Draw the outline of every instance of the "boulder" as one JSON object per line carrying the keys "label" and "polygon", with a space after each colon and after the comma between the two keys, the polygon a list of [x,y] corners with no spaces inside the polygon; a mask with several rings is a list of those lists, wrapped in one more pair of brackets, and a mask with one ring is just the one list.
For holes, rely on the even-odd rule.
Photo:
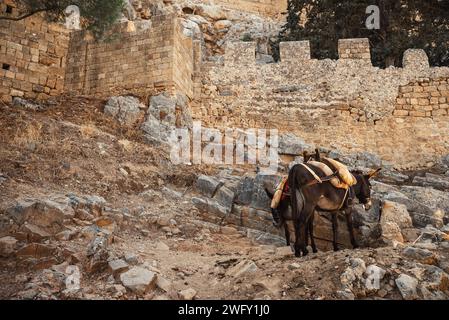
{"label": "boulder", "polygon": [[144,113],[145,105],[140,102],[136,97],[128,96],[119,96],[115,97],[111,97],[107,102],[104,108],[104,113],[116,119],[123,125],[132,125],[142,118]]}
{"label": "boulder", "polygon": [[129,269],[129,265],[124,260],[120,259],[115,259],[117,260],[110,260],[108,264],[109,270],[116,279],[117,279],[120,274],[127,271]]}
{"label": "boulder", "polygon": [[228,20],[219,20],[214,23],[215,30],[216,28],[218,31],[222,31],[228,29],[232,26],[232,22]]}
{"label": "boulder", "polygon": [[437,260],[437,259],[436,255],[432,252],[428,250],[409,246],[411,247],[407,247],[403,250],[402,255],[408,258],[414,259],[423,264],[436,264]]}
{"label": "boulder", "polygon": [[428,173],[426,173],[424,177],[418,176],[415,177],[412,182],[417,185],[427,187],[431,187],[440,190],[445,191],[449,190],[449,177],[443,175],[439,175]]}
{"label": "boulder", "polygon": [[415,278],[405,274],[401,274],[398,278],[396,278],[395,282],[404,300],[412,300],[417,298],[418,297],[417,292],[418,280]]}
{"label": "boulder", "polygon": [[238,264],[231,268],[225,273],[229,276],[231,276],[237,278],[242,276],[256,272],[258,269],[257,265],[252,261],[250,260],[242,260],[242,261],[238,263]]}
{"label": "boulder", "polygon": [[104,208],[106,204],[106,200],[101,196],[91,195],[80,196],[70,193],[66,195],[68,203],[76,210],[83,209],[87,210],[88,213],[96,217],[101,216]]}
{"label": "boulder", "polygon": [[223,186],[218,189],[213,199],[215,200],[222,206],[226,209],[227,214],[229,214],[232,210],[232,206],[234,201],[235,195],[233,191],[224,186]]}
{"label": "boulder", "polygon": [[89,259],[88,267],[88,271],[92,273],[95,272],[101,271],[106,268],[108,264],[109,252],[108,247],[109,239],[108,235],[100,233],[95,236],[88,246],[87,251],[87,256]]}
{"label": "boulder", "polygon": [[214,20],[222,20],[226,19],[226,14],[222,7],[217,5],[209,5],[204,4],[197,6],[197,8],[196,13],[204,17]]}
{"label": "boulder", "polygon": [[380,220],[381,225],[387,222],[393,222],[401,229],[409,228],[413,227],[412,220],[409,214],[405,205],[397,203],[390,201],[384,201],[382,208],[381,215],[381,222]]}
{"label": "boulder", "polygon": [[201,194],[208,197],[212,198],[215,194],[218,188],[222,186],[224,184],[215,178],[204,175],[200,175],[197,180],[196,183],[196,187]]}
{"label": "boulder", "polygon": [[56,250],[56,247],[51,245],[36,243],[31,243],[19,249],[15,254],[19,257],[30,257],[38,259],[43,258],[49,257],[53,257],[54,254]]}
{"label": "boulder", "polygon": [[134,265],[138,264],[139,260],[138,258],[135,254],[131,253],[125,253],[124,257],[125,261],[129,264]]}
{"label": "boulder", "polygon": [[365,287],[370,291],[376,291],[380,289],[380,283],[381,281],[384,277],[386,273],[387,272],[383,269],[375,265],[369,265],[366,269],[365,273],[367,277],[365,283]]}
{"label": "boulder", "polygon": [[145,121],[140,128],[144,131],[144,137],[148,143],[155,144],[163,144],[170,147],[169,143],[172,131],[175,128],[190,128],[193,123],[190,111],[187,105],[187,97],[183,95],[179,94],[175,96],[171,96],[166,93],[162,93],[151,97],[149,107],[147,111]]}
{"label": "boulder", "polygon": [[31,110],[35,111],[43,109],[43,106],[39,104],[34,103],[22,98],[18,97],[14,97],[13,100],[13,106],[29,110]]}
{"label": "boulder", "polygon": [[192,202],[194,205],[200,212],[205,213],[213,214],[218,216],[221,217],[225,216],[229,214],[228,209],[221,205],[216,201],[211,199],[204,198],[193,197]]}
{"label": "boulder", "polygon": [[422,294],[424,299],[431,300],[447,300],[448,298],[447,294],[449,291],[449,275],[437,266],[431,265],[423,265],[423,271],[421,275],[420,290]]}
{"label": "boulder", "polygon": [[[449,193],[431,188],[427,187],[411,186],[402,186],[400,189],[401,192],[418,204],[416,208],[408,209],[410,213],[410,211],[414,211],[418,214],[425,215],[429,216],[428,221],[424,221],[425,225],[419,225],[423,227],[430,223],[434,225],[440,221],[435,221],[432,216],[436,210],[441,210],[444,214],[444,222],[445,224],[449,222]],[[415,218],[414,213],[411,212],[412,217],[415,224]]]}
{"label": "boulder", "polygon": [[409,214],[405,205],[397,203],[390,201],[385,201],[382,207],[380,223],[382,232],[382,236],[384,240],[390,241],[394,240],[400,242],[404,242],[403,236],[401,230],[412,227],[412,220]]}
{"label": "boulder", "polygon": [[236,192],[235,203],[237,204],[244,205],[248,205],[251,203],[253,194],[254,188],[255,179],[253,177],[249,176],[244,176],[238,185]]}
{"label": "boulder", "polygon": [[247,233],[246,236],[251,240],[259,244],[279,246],[285,246],[286,242],[285,238],[281,236],[266,232],[250,228],[246,228]]}
{"label": "boulder", "polygon": [[155,283],[157,278],[156,274],[144,268],[136,266],[125,272],[120,275],[120,279],[123,285],[128,289],[138,294],[143,294],[153,287]]}
{"label": "boulder", "polygon": [[281,179],[279,176],[275,175],[261,174],[259,173],[256,177],[254,182],[254,186],[251,204],[250,203],[250,207],[257,209],[263,210],[270,211],[271,200],[268,196],[265,190],[265,187],[270,188],[273,190],[277,185]]}
{"label": "boulder", "polygon": [[21,226],[20,231],[26,234],[27,240],[27,242],[39,242],[47,239],[51,237],[51,234],[47,232],[42,228],[38,226],[28,223],[26,223]]}
{"label": "boulder", "polygon": [[14,253],[18,242],[18,240],[13,237],[9,236],[4,237],[0,238],[0,256],[3,257],[8,257]]}
{"label": "boulder", "polygon": [[10,207],[5,210],[6,215],[12,219],[16,224],[21,225],[26,222],[39,228],[39,230],[52,235],[63,230],[64,226],[63,225],[64,219],[68,216],[74,216],[74,212],[71,207],[48,199],[43,200],[37,199],[27,199],[23,200],[20,200],[17,204]]}
{"label": "boulder", "polygon": [[404,239],[401,230],[397,224],[393,222],[386,222],[381,225],[382,238],[388,243],[396,241],[396,242],[403,243]]}

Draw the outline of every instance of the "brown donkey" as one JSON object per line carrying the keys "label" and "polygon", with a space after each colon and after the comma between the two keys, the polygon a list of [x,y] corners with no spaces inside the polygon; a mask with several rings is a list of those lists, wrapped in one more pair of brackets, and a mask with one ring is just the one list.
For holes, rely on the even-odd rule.
{"label": "brown donkey", "polygon": [[[345,212],[351,243],[355,249],[358,246],[354,237],[352,217],[352,200],[355,195],[368,211],[371,206],[371,187],[369,179],[375,175],[380,169],[373,171],[369,174],[365,175],[358,171],[351,172],[358,182],[348,190],[335,188],[329,181],[319,183],[307,168],[302,165],[297,164],[291,168],[289,172],[288,181],[291,197],[292,218],[293,218],[295,230],[295,241],[294,250],[296,256],[307,255],[307,233],[313,235],[313,217],[315,210],[332,212],[333,236],[333,244],[334,250],[338,250],[337,237],[338,226],[337,221],[337,214],[340,210]],[[321,178],[326,175],[319,169],[310,164],[304,164],[307,166]]]}

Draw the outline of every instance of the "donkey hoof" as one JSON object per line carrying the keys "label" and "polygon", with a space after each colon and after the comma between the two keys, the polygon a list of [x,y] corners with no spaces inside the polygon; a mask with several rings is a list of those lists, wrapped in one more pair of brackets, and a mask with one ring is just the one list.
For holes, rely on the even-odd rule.
{"label": "donkey hoof", "polygon": [[333,249],[335,252],[340,250],[339,249],[338,247],[334,247],[334,249]]}
{"label": "donkey hoof", "polygon": [[312,253],[317,253],[319,251],[316,249],[311,250],[314,252]]}

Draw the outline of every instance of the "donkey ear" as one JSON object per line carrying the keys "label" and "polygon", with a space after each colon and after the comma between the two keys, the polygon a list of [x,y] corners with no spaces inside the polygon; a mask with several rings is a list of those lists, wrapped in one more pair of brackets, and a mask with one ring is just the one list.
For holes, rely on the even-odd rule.
{"label": "donkey ear", "polygon": [[382,169],[383,168],[379,168],[375,170],[371,170],[367,175],[367,176],[369,179],[375,177]]}

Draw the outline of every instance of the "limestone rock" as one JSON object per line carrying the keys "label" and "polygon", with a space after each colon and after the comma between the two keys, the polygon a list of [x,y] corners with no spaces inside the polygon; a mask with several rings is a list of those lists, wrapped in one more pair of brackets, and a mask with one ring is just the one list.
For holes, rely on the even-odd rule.
{"label": "limestone rock", "polygon": [[387,272],[383,269],[375,265],[369,265],[366,269],[365,273],[367,276],[365,283],[366,288],[371,291],[376,289],[376,291],[380,289],[380,282],[384,277],[386,273]]}
{"label": "limestone rock", "polygon": [[156,285],[157,287],[165,292],[170,292],[172,289],[172,282],[167,279],[161,276],[158,276],[156,281]]}
{"label": "limestone rock", "polygon": [[257,265],[252,261],[250,260],[242,260],[242,261],[238,263],[238,264],[231,268],[227,271],[227,275],[238,278],[239,277],[256,272],[258,269]]}
{"label": "limestone rock", "polygon": [[232,191],[228,188],[224,186],[223,186],[218,189],[213,199],[215,200],[222,206],[226,209],[228,215],[231,211],[235,196],[234,192]]}
{"label": "limestone rock", "polygon": [[395,281],[396,284],[403,298],[403,299],[408,300],[416,299],[417,297],[417,291],[418,281],[417,279],[405,274],[401,274]]}
{"label": "limestone rock", "polygon": [[31,243],[19,249],[15,254],[19,257],[32,257],[37,259],[47,257],[52,257],[56,250],[56,247],[49,245],[37,243]]}
{"label": "limestone rock", "polygon": [[39,242],[43,240],[45,240],[51,237],[51,234],[47,232],[42,228],[39,228],[41,227],[28,223],[24,223],[20,229],[20,231],[21,231],[25,233],[27,237],[27,242]]}
{"label": "limestone rock", "polygon": [[407,247],[402,251],[403,256],[419,261],[420,263],[427,264],[436,264],[437,260],[435,254],[428,250],[414,247]]}
{"label": "limestone rock", "polygon": [[108,266],[109,266],[109,270],[113,275],[116,278],[122,273],[127,271],[129,269],[129,265],[124,261],[121,259],[115,259],[117,260],[113,260],[109,261]]}
{"label": "limestone rock", "polygon": [[409,228],[413,227],[411,218],[409,214],[405,205],[397,203],[390,201],[385,201],[382,207],[381,224],[382,225],[387,222],[392,222],[396,224],[400,229]]}
{"label": "limestone rock", "polygon": [[4,237],[0,238],[0,256],[4,257],[8,257],[9,256],[15,252],[16,246],[18,242],[18,240],[13,237],[9,236]]}
{"label": "limestone rock", "polygon": [[192,202],[199,211],[203,213],[207,213],[214,214],[218,216],[226,216],[228,213],[228,209],[219,204],[217,201],[210,199],[204,198],[192,197]]}
{"label": "limestone rock", "polygon": [[120,275],[120,279],[123,285],[128,289],[138,294],[143,294],[147,292],[155,283],[157,278],[156,274],[144,268],[136,266],[125,272]]}
{"label": "limestone rock", "polygon": [[122,124],[126,125],[130,125],[134,124],[137,120],[143,116],[143,111],[141,110],[146,108],[137,98],[130,96],[118,96],[116,97],[111,97],[106,104],[104,108],[104,113],[118,120]]}
{"label": "limestone rock", "polygon": [[64,220],[67,215],[74,215],[73,209],[69,207],[48,199],[43,200],[37,199],[29,199],[25,200],[21,200],[15,205],[6,209],[5,211],[6,215],[13,219],[16,224],[21,225],[26,222],[35,226],[39,227],[40,230],[50,234],[54,234],[62,230]]}
{"label": "limestone rock", "polygon": [[179,295],[180,299],[185,300],[193,300],[195,297],[197,293],[196,290],[192,289],[193,288],[190,288],[183,290],[179,292]]}
{"label": "limestone rock", "polygon": [[196,186],[199,192],[205,196],[212,198],[215,194],[217,190],[223,183],[216,179],[215,178],[203,175],[200,175],[197,180],[196,182]]}
{"label": "limestone rock", "polygon": [[228,29],[232,26],[232,22],[228,20],[219,20],[214,23],[214,26],[218,31],[222,31]]}
{"label": "limestone rock", "polygon": [[402,236],[401,230],[396,223],[392,222],[386,222],[381,226],[382,230],[382,238],[388,242],[395,241],[400,242],[398,243],[403,243],[404,241],[403,234]]}
{"label": "limestone rock", "polygon": [[237,187],[236,194],[235,203],[243,205],[248,205],[251,203],[253,194],[254,184],[255,181],[253,177],[249,176],[244,176],[241,180]]}
{"label": "limestone rock", "polygon": [[410,228],[412,227],[412,220],[409,214],[405,205],[389,201],[385,201],[382,208],[382,213],[380,223],[382,234],[383,239],[389,241],[396,241],[401,243],[405,242],[402,234],[401,229]]}

